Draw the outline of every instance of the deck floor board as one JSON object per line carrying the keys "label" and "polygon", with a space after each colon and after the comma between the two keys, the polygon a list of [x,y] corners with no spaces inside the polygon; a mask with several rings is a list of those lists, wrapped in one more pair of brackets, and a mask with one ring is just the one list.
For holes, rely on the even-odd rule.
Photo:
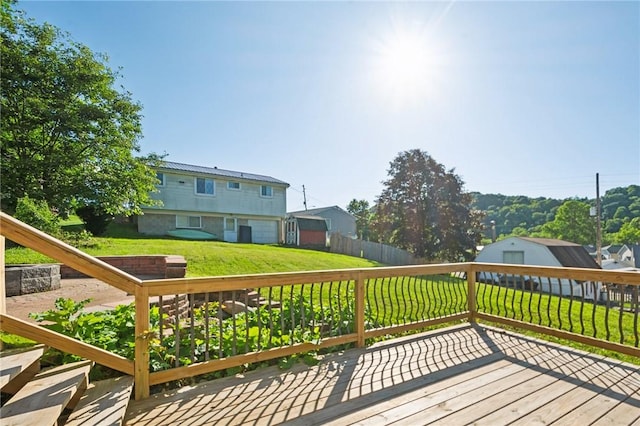
{"label": "deck floor board", "polygon": [[379,343],[364,349],[355,349],[327,356],[318,366],[308,367],[300,364],[284,372],[272,367],[251,372],[243,376],[225,378],[131,402],[125,424],[131,426],[188,425],[269,425],[278,424],[299,425],[355,425],[486,424],[547,424],[555,421],[559,424],[640,424],[640,367],[497,329],[479,326],[459,326]]}

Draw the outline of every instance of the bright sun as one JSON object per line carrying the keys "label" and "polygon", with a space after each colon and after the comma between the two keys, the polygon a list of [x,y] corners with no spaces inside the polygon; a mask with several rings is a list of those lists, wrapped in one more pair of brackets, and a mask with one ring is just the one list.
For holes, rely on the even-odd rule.
{"label": "bright sun", "polygon": [[376,49],[373,67],[375,83],[380,89],[381,93],[395,104],[400,105],[412,104],[425,99],[433,88],[434,56],[424,35],[417,32],[401,31],[395,31],[379,42]]}

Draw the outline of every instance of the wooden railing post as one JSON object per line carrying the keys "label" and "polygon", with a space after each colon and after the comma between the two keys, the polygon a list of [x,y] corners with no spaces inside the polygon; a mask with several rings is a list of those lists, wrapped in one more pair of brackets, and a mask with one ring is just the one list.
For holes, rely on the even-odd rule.
{"label": "wooden railing post", "polygon": [[356,277],[355,290],[355,327],[357,335],[357,339],[356,346],[360,348],[366,347],[365,346],[365,282],[361,272],[358,272]]}
{"label": "wooden railing post", "polygon": [[[0,236],[0,314],[6,314],[6,304],[5,271],[5,237]],[[0,339],[0,350],[4,349],[3,348],[3,343]]]}
{"label": "wooden railing post", "polygon": [[142,286],[137,286],[135,292],[135,352],[134,367],[135,399],[137,400],[149,397],[150,393],[149,368],[149,342],[151,338],[150,331],[149,296],[148,287]]}
{"label": "wooden railing post", "polygon": [[469,323],[475,323],[477,314],[476,297],[476,268],[474,267],[474,263],[469,263],[467,269],[468,296]]}

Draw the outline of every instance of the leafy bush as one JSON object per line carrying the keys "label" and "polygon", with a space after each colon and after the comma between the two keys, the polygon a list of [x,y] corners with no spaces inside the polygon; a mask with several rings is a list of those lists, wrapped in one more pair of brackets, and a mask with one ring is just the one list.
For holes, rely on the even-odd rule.
{"label": "leafy bush", "polygon": [[62,231],[61,239],[65,242],[75,247],[94,247],[98,244],[93,238],[92,234],[86,230],[84,230],[73,232],[66,231]]}
{"label": "leafy bush", "polygon": [[[311,342],[318,343],[321,337],[321,325],[313,323],[323,317],[319,309],[312,309],[311,304],[298,297],[282,302],[282,307],[278,309],[262,307],[247,311],[218,322],[219,314],[219,303],[209,303],[208,307],[192,309],[193,321],[196,325],[193,329],[181,325],[168,327],[170,331],[169,335],[158,339],[156,324],[153,328],[155,334],[150,341],[152,357],[150,370],[155,371],[171,368],[177,365],[188,365],[194,362],[201,362],[206,360],[208,348],[208,359],[230,356],[300,343]],[[284,369],[299,359],[308,364],[316,362],[314,352],[292,356],[275,361]],[[218,377],[243,371],[240,366],[221,372],[213,373],[210,377]],[[205,327],[197,326],[205,323],[207,317],[218,324],[207,334]],[[252,369],[257,366],[245,366],[244,369]],[[180,340],[176,341],[175,335],[180,335]]]}
{"label": "leafy bush", "polygon": [[7,333],[3,331],[0,331],[0,340],[3,344],[3,348],[6,349],[22,348],[34,346],[36,342],[19,336]]}
{"label": "leafy bush", "polygon": [[19,199],[14,216],[15,218],[36,228],[75,247],[90,247],[96,245],[92,238],[92,234],[85,230],[71,232],[63,230],[61,224],[59,216],[51,210],[45,200],[34,200],[26,196]]}
{"label": "leafy bush", "polygon": [[[91,299],[76,302],[71,299],[59,298],[55,301],[55,309],[29,315],[39,322],[48,322],[44,327],[130,359],[134,357],[134,338],[135,308],[131,305],[117,306],[113,311],[83,312],[83,308]],[[55,349],[50,349],[47,353],[45,360],[48,364],[55,365],[68,363],[80,360],[77,356],[65,353]],[[92,371],[93,378],[111,375],[109,371],[98,367]]]}
{"label": "leafy bush", "polygon": [[61,228],[59,218],[50,208],[45,200],[35,200],[26,196],[18,200],[15,213],[15,218],[32,226],[52,236],[57,237],[61,235]]}
{"label": "leafy bush", "polygon": [[99,207],[94,205],[87,205],[76,209],[76,214],[83,220],[86,229],[94,235],[97,236],[103,235],[106,231],[108,226],[113,219],[113,216],[107,213]]}
{"label": "leafy bush", "polygon": [[[196,308],[192,309],[193,323],[203,325],[206,318],[215,318],[215,330],[209,334],[201,325],[192,329],[186,324],[165,326],[166,333],[160,338],[160,316],[158,306],[150,310],[149,350],[150,356],[150,371],[161,371],[178,365],[186,365],[220,357],[225,357],[297,343],[320,341],[321,333],[321,322],[337,333],[339,328],[345,327],[342,333],[353,329],[353,314],[347,311],[330,313],[328,309],[314,308],[300,297],[283,302],[281,309],[259,308],[218,322],[219,308],[218,303],[209,303],[207,308]],[[87,312],[83,310],[89,299],[78,302],[68,299],[60,298],[55,301],[55,309],[29,315],[38,322],[45,322],[44,327],[129,359],[134,359],[135,347],[135,308],[133,304],[117,306],[114,310]],[[317,362],[314,352],[292,356],[274,361],[285,369],[298,360],[311,364]],[[47,362],[52,365],[62,364],[77,361],[78,357],[53,349],[48,352]],[[219,377],[258,367],[248,365],[213,373],[207,377]],[[92,372],[93,378],[102,378],[114,373],[97,365]],[[216,332],[220,325],[220,333]]]}

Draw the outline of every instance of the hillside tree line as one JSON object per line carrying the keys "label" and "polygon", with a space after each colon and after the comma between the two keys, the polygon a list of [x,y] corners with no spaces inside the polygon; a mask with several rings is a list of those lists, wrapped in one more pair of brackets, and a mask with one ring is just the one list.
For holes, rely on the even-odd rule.
{"label": "hillside tree line", "polygon": [[[483,212],[483,224],[485,229],[490,228],[491,220],[495,223],[497,236],[502,238],[514,235],[520,236],[543,237],[563,239],[580,244],[595,244],[596,217],[591,214],[596,206],[596,199],[574,198],[561,200],[548,198],[531,198],[523,196],[508,196],[497,194],[487,194],[473,193],[473,208]],[[640,244],[640,185],[630,185],[610,189],[600,197],[602,236],[604,244]],[[491,235],[485,230],[484,236],[487,240]]]}

